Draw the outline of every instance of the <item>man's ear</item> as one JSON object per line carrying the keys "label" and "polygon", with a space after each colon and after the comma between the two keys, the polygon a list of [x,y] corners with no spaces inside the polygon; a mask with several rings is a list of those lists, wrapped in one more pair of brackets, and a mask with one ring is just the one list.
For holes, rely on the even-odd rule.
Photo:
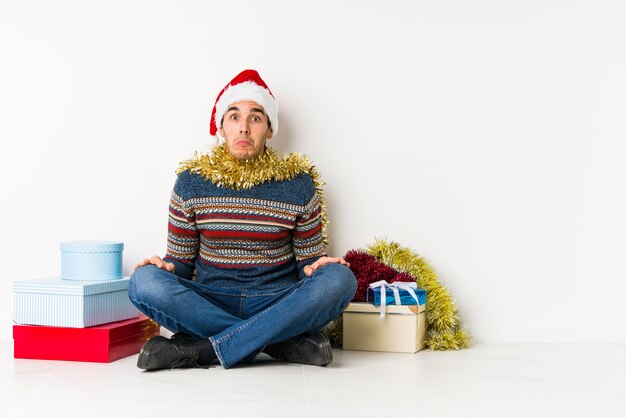
{"label": "man's ear", "polygon": [[271,128],[269,128],[269,130],[268,134],[266,138],[266,140],[270,140],[273,136],[273,129]]}
{"label": "man's ear", "polygon": [[219,130],[220,135],[223,139],[224,138],[224,134],[223,127],[220,127]]}

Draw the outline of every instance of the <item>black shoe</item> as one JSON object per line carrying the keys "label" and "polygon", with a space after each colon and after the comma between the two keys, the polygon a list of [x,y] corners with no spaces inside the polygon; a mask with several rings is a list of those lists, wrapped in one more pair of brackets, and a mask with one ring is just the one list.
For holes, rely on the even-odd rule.
{"label": "black shoe", "polygon": [[312,334],[307,334],[299,337],[295,337],[280,343],[269,345],[264,348],[263,352],[278,360],[296,363],[323,366],[330,364],[333,360],[330,342],[327,336],[320,332]]}
{"label": "black shoe", "polygon": [[137,367],[141,369],[150,370],[181,368],[197,367],[198,368],[209,368],[198,363],[199,351],[195,340],[184,338],[178,338],[173,341],[162,336],[158,336],[150,339],[142,347],[138,358]]}
{"label": "black shoe", "polygon": [[194,339],[193,337],[188,334],[182,332],[178,332],[171,335],[170,339],[173,340],[182,340],[193,341]]}

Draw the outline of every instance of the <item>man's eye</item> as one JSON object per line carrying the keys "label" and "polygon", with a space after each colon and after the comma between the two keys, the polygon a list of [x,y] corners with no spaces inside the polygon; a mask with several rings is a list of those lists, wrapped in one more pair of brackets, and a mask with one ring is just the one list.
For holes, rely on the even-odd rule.
{"label": "man's eye", "polygon": [[260,120],[261,119],[257,116],[253,116],[252,119],[253,122],[259,122]]}
{"label": "man's eye", "polygon": [[230,117],[231,120],[236,120],[238,119],[238,115],[234,114],[233,113]]}

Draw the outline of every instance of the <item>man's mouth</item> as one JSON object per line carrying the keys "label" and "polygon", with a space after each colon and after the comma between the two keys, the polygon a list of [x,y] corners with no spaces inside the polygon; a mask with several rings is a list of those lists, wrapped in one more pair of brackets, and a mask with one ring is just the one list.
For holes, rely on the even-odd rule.
{"label": "man's mouth", "polygon": [[254,145],[253,144],[253,142],[247,139],[239,139],[235,141],[235,145],[242,146]]}

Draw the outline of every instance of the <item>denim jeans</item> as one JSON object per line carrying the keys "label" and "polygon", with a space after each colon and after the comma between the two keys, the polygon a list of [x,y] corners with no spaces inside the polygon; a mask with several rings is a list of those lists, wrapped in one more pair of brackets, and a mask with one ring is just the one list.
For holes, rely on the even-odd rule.
{"label": "denim jeans", "polygon": [[128,290],[130,299],[137,308],[158,323],[173,332],[183,332],[197,339],[210,339],[221,364],[227,368],[242,360],[249,360],[259,353],[265,345],[280,342],[295,336],[320,330],[343,311],[352,299],[356,291],[356,279],[348,267],[334,263],[319,267],[313,274],[292,285],[275,289],[258,290],[209,286],[186,280],[153,265],[142,266],[132,274]]}

